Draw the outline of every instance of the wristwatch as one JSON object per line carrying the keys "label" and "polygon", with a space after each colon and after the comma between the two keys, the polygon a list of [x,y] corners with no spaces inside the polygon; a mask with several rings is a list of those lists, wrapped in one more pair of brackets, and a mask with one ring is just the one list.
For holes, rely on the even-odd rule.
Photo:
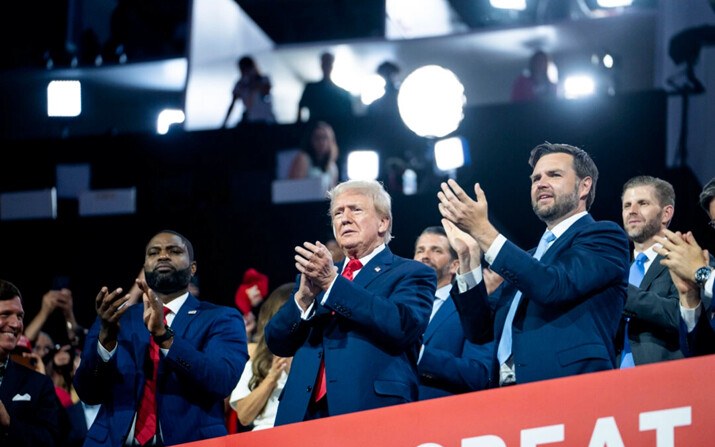
{"label": "wristwatch", "polygon": [[704,266],[702,267],[697,269],[695,273],[695,281],[698,285],[702,287],[707,281],[709,278],[711,274],[711,270],[708,266]]}
{"label": "wristwatch", "polygon": [[160,336],[153,336],[153,338],[156,344],[159,345],[173,337],[174,337],[175,334],[173,330],[167,325],[165,325],[165,333]]}

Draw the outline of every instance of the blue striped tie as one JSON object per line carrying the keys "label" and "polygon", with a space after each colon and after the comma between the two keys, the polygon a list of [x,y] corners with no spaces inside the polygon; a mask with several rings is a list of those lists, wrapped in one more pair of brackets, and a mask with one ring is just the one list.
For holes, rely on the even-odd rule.
{"label": "blue striped tie", "polygon": [[[629,283],[637,287],[639,287],[645,275],[645,269],[644,265],[648,258],[644,253],[639,253],[630,268],[629,279]],[[620,367],[621,369],[633,367],[635,366],[631,349],[628,337],[628,327],[630,318],[626,317],[626,322],[624,328],[624,345],[621,356],[621,362]]]}
{"label": "blue striped tie", "polygon": [[[502,332],[497,352],[497,357],[500,364],[505,363],[511,355],[512,351],[512,326],[514,317],[522,295],[522,291],[517,291],[509,309]],[[556,237],[551,231],[547,230],[543,235],[536,250],[533,257],[539,261],[547,249],[550,242],[552,242]]]}

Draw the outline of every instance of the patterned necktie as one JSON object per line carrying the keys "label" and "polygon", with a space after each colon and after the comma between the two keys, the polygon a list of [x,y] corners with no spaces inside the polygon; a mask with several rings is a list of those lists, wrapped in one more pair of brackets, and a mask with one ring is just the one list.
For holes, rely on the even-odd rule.
{"label": "patterned necktie", "polygon": [[[643,252],[637,255],[635,260],[631,265],[629,275],[629,283],[636,287],[639,287],[645,275],[645,269],[644,265],[648,258]],[[626,316],[625,320],[626,322],[624,326],[624,344],[621,356],[621,362],[620,367],[621,369],[633,367],[635,366],[631,349],[628,337],[628,327],[630,318]]]}
{"label": "patterned necktie", "polygon": [[[135,438],[138,443],[143,446],[157,434],[157,414],[156,393],[157,373],[158,369],[160,348],[155,342],[152,336],[150,335],[149,357],[153,364],[152,369],[152,376],[146,376],[143,394],[140,403],[139,409],[137,413],[137,418],[135,430]],[[168,307],[164,307],[164,324],[167,325],[166,317],[171,311]]]}
{"label": "patterned necktie", "polygon": [[[522,291],[517,291],[511,304],[507,315],[498,347],[497,356],[500,364],[505,363],[511,355],[512,351],[512,326],[514,317],[522,295]],[[551,231],[547,230],[543,235],[533,256],[535,259],[540,260],[551,242],[557,238],[555,236]]]}
{"label": "patterned necktie", "polygon": [[[324,397],[327,391],[326,389],[325,366],[324,359],[322,356],[319,370],[314,389],[316,390],[313,400],[317,402]],[[351,281],[353,280],[354,272],[361,269],[363,266],[359,259],[351,259],[341,273],[342,276]]]}

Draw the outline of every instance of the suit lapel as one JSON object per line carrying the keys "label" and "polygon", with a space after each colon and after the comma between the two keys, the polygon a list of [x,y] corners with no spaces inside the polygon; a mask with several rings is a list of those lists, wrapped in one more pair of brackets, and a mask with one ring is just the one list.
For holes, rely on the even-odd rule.
{"label": "suit lapel", "polygon": [[200,311],[199,309],[200,305],[200,301],[191,294],[190,294],[175,316],[172,322],[171,327],[178,336],[183,336],[185,333],[191,321],[199,315]]}
{"label": "suit lapel", "polygon": [[658,254],[652,262],[649,267],[639,287],[640,289],[647,290],[652,283],[666,268],[666,267],[660,264],[660,260],[664,258]]}
{"label": "suit lapel", "polygon": [[[560,236],[556,238],[552,244],[543,255],[540,261],[546,264],[550,264],[565,247],[569,247],[572,240],[577,230],[581,227],[595,222],[593,218],[590,214],[586,214],[571,224],[567,230]],[[515,316],[515,320],[519,315],[520,311],[523,311],[525,304],[528,300],[528,297],[526,297],[522,294]],[[536,250],[536,247],[528,251],[532,256]],[[515,295],[517,290],[515,287],[512,296],[513,298]]]}
{"label": "suit lapel", "polygon": [[0,400],[5,403],[6,409],[12,401],[14,394],[20,387],[22,379],[21,371],[17,369],[23,367],[15,364],[12,360],[10,360],[4,377],[0,386]]}
{"label": "suit lapel", "polygon": [[452,313],[456,312],[456,308],[452,299],[449,296],[442,304],[439,309],[435,315],[429,323],[424,335],[424,343],[426,343],[434,334],[437,330],[449,317]]}
{"label": "suit lapel", "polygon": [[359,286],[364,288],[368,285],[375,279],[389,269],[393,261],[393,255],[387,246],[381,252],[376,255],[361,269],[359,273],[354,279],[354,283]]}
{"label": "suit lapel", "polygon": [[[592,223],[595,221],[590,214],[586,214],[573,223],[561,236],[557,237],[541,258],[542,262],[549,264],[563,248],[569,246],[570,243],[577,230],[583,225]],[[536,247],[528,252],[533,255],[536,250]]]}

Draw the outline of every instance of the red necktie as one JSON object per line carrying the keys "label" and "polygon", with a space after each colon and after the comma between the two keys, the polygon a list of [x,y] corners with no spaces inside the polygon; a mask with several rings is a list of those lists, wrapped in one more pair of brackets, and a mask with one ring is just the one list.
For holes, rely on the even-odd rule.
{"label": "red necktie", "polygon": [[[140,402],[135,429],[135,438],[138,443],[143,446],[157,434],[157,414],[156,393],[157,373],[158,369],[160,348],[155,342],[152,336],[150,335],[149,357],[153,364],[152,373],[151,377],[147,376],[145,382],[143,394]],[[171,311],[168,307],[164,307],[164,323],[166,326],[166,317]]]}
{"label": "red necktie", "polygon": [[[326,392],[326,382],[325,373],[324,358],[321,358],[321,362],[319,371],[314,389],[316,390],[314,397],[314,401],[317,402],[325,396]],[[359,259],[351,259],[341,274],[341,275],[352,282],[354,276],[354,272],[361,269],[363,266]]]}

